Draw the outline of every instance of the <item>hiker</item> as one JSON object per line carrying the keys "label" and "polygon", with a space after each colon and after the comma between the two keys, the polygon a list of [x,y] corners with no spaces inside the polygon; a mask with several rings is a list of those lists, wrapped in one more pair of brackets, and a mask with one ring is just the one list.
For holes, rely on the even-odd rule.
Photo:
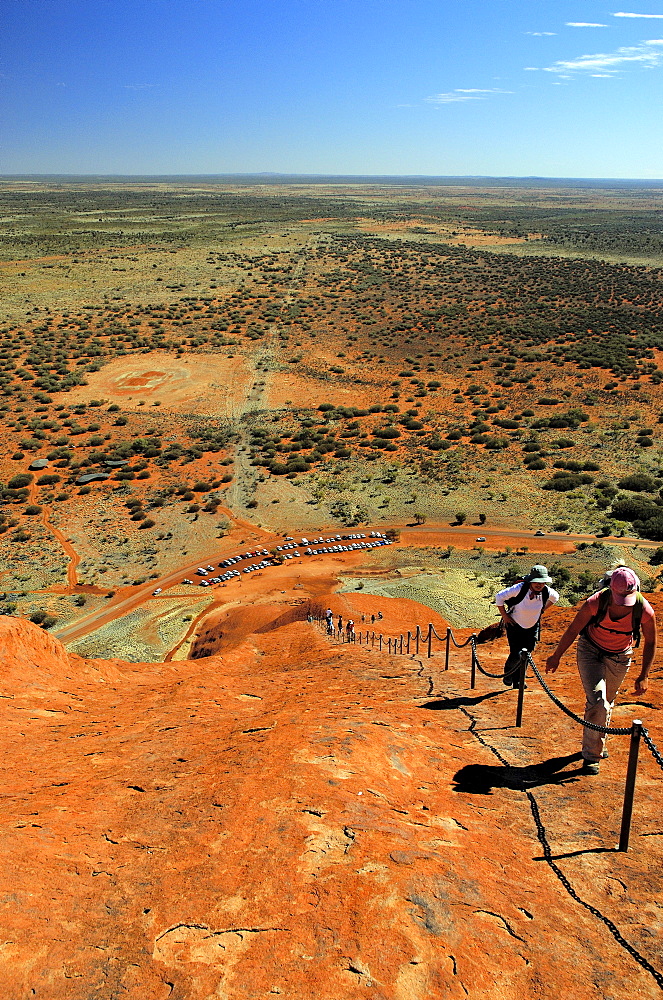
{"label": "hiker", "polygon": [[525,649],[530,652],[534,650],[540,634],[540,622],[545,611],[559,600],[559,593],[550,587],[552,580],[545,566],[538,564],[533,566],[524,579],[497,593],[495,601],[500,614],[506,626],[506,634],[509,646],[509,654],[504,666],[503,683],[514,688],[519,688],[520,679],[518,670],[521,650]]}
{"label": "hiker", "polygon": [[333,635],[334,631],[333,619],[334,618],[330,617],[326,619],[326,627],[327,635]]}
{"label": "hiker", "polygon": [[375,621],[375,614],[372,614],[371,617],[371,624],[374,625]]}
{"label": "hiker", "polygon": [[347,642],[354,641],[354,621],[350,619],[346,625],[346,634]]}
{"label": "hiker", "polygon": [[380,611],[378,611],[378,620],[382,620],[383,618],[383,613]]}
{"label": "hiker", "polygon": [[[627,567],[618,567],[609,575],[609,585],[593,594],[586,600],[561,638],[556,649],[546,662],[546,672],[556,672],[561,658],[577,637],[577,665],[586,698],[584,721],[608,728],[614,700],[631,662],[633,648],[638,646],[642,630],[644,645],[641,670],[634,682],[634,694],[641,697],[647,690],[649,672],[655,656],[657,635],[655,612],[639,591],[640,581],[634,571]],[[584,773],[598,774],[600,760],[608,756],[605,746],[605,734],[583,726],[582,754]]]}
{"label": "hiker", "polygon": [[343,623],[342,616],[340,613],[338,616],[337,628],[339,632],[340,633],[341,633],[343,628]]}
{"label": "hiker", "polygon": [[330,622],[333,623],[333,614],[332,610],[328,608],[325,613],[325,620],[327,624],[328,626]]}

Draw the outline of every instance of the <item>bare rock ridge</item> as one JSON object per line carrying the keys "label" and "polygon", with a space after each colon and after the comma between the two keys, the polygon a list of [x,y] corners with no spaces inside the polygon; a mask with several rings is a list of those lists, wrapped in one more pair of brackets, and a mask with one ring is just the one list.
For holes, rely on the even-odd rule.
{"label": "bare rock ridge", "polygon": [[[599,779],[578,775],[578,728],[554,708],[536,684],[529,685],[524,728],[514,729],[515,694],[483,676],[470,692],[466,651],[455,653],[448,673],[441,658],[390,656],[330,642],[315,625],[301,620],[246,635],[219,655],[156,665],[87,660],[68,654],[56,639],[21,619],[0,620],[3,655],[0,691],[2,792],[0,985],[8,1000],[113,1000],[123,996],[145,1000],[246,1000],[280,995],[292,1000],[332,1000],[365,995],[378,1000],[427,1000],[434,997],[654,998],[663,986],[660,792],[662,775],[648,755],[640,765],[631,852],[616,854],[627,741],[614,739]],[[643,706],[625,695],[614,713],[618,726],[640,713],[655,736],[661,700],[656,689]],[[565,702],[579,707],[577,682],[570,668],[554,681]],[[481,653],[489,670],[500,661],[499,648]]]}

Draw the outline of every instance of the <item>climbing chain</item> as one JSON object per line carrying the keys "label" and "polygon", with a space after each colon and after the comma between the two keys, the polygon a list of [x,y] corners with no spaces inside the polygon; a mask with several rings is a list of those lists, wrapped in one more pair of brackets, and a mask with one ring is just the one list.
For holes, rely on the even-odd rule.
{"label": "climbing chain", "polygon": [[605,727],[586,721],[563,704],[560,700],[551,690],[540,673],[531,655],[528,651],[523,650],[522,652],[527,652],[527,659],[537,679],[546,693],[556,706],[561,709],[564,713],[579,724],[586,728],[606,734],[613,735],[631,735],[631,727]]}
{"label": "climbing chain", "polygon": [[[457,643],[454,635],[452,630],[450,630],[450,636],[453,643],[456,648],[459,649],[463,648],[469,644],[472,643],[475,638],[474,634],[462,643]],[[433,630],[438,639],[440,638],[434,630]]]}
{"label": "climbing chain", "polygon": [[502,678],[504,674],[501,672],[496,674],[490,673],[482,667],[477,655],[476,648],[476,638],[473,634],[469,640],[472,646],[472,650],[476,666],[484,676],[495,679]]}
{"label": "climbing chain", "polygon": [[644,726],[641,731],[642,737],[657,763],[663,770],[663,756],[652,739],[647,729]]}

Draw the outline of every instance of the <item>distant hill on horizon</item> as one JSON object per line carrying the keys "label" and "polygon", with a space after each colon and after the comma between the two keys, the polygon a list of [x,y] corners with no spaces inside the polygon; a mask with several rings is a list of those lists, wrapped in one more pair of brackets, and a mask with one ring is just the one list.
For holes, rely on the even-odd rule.
{"label": "distant hill on horizon", "polygon": [[663,186],[663,179],[595,178],[558,178],[532,175],[523,177],[511,176],[470,175],[464,176],[444,175],[314,174],[284,174],[272,172],[256,173],[174,174],[0,174],[0,182],[21,180],[73,182],[80,183],[106,181],[112,183],[142,181],[168,181],[172,183],[199,181],[239,182],[249,184],[369,184],[418,185],[455,186],[459,185],[507,187],[551,187],[630,188],[634,187],[655,189]]}

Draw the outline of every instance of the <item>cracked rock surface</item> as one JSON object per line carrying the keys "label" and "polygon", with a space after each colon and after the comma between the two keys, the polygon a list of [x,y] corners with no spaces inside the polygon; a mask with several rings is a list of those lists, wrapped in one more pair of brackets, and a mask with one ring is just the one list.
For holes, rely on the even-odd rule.
{"label": "cracked rock surface", "polygon": [[[435,656],[398,656],[327,640],[318,625],[297,621],[249,635],[219,655],[160,664],[83,660],[29,622],[3,617],[1,684],[0,987],[8,1000],[154,1000],[250,1000],[280,995],[291,1000],[479,998],[653,998],[661,995],[663,904],[661,793],[663,774],[643,747],[629,853],[616,853],[628,740],[614,738],[598,778],[579,774],[579,728],[554,708],[534,680],[528,681],[523,728],[514,728],[516,693],[480,675],[470,691],[468,650],[454,651],[446,673],[441,643]],[[663,699],[655,676],[646,697],[636,704],[625,686],[612,721],[618,726],[641,716],[656,740]],[[577,711],[581,701],[571,656],[554,682],[556,692]],[[495,672],[504,658],[501,645],[480,648],[481,664]],[[561,612],[545,627],[548,644],[562,631],[572,612]]]}

